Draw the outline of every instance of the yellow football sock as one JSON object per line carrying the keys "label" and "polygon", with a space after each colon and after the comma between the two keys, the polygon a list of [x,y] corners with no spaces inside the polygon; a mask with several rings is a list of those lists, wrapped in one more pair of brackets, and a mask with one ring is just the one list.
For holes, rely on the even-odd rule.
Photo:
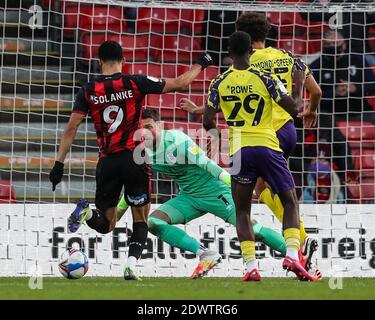
{"label": "yellow football sock", "polygon": [[271,191],[269,188],[265,188],[259,197],[260,201],[268,206],[274,214],[278,220],[282,223],[283,219],[284,208],[283,207],[280,200],[276,201],[272,195]]}
{"label": "yellow football sock", "polygon": [[300,247],[300,233],[299,229],[295,228],[289,228],[284,230],[284,236],[287,248],[299,249]]}
{"label": "yellow football sock", "polygon": [[301,217],[300,218],[300,243],[303,244],[305,240],[308,236],[308,235],[305,230],[304,224]]}
{"label": "yellow football sock", "polygon": [[[278,195],[274,195],[272,198],[272,194],[270,189],[266,188],[267,189],[264,189],[259,198],[261,202],[265,203],[271,210],[274,214],[277,219],[283,224],[284,208],[279,198]],[[299,217],[300,223],[300,243],[302,244],[308,236],[305,230],[304,224],[302,219],[300,215]]]}
{"label": "yellow football sock", "polygon": [[255,251],[255,242],[253,241],[244,241],[240,243],[240,245],[244,262],[246,264],[251,261],[255,261],[256,260]]}

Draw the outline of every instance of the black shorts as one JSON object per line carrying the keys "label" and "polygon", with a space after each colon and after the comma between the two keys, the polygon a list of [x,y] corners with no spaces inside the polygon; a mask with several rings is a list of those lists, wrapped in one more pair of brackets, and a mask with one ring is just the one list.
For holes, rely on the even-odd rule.
{"label": "black shorts", "polygon": [[99,159],[96,170],[96,186],[95,205],[99,210],[104,211],[109,208],[116,207],[120,197],[123,186],[125,188],[124,195],[126,201],[129,206],[143,206],[150,202],[151,192],[151,170],[150,166],[145,164],[139,165],[134,162],[133,157],[133,152],[127,150],[105,157]]}

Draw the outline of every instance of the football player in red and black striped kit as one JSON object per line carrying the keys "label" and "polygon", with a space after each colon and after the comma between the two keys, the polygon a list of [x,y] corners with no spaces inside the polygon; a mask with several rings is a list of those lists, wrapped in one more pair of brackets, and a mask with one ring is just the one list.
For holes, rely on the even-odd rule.
{"label": "football player in red and black striped kit", "polygon": [[139,279],[135,269],[135,265],[140,256],[147,237],[148,230],[146,222],[150,207],[151,185],[151,172],[149,166],[145,164],[136,164],[133,151],[140,142],[135,140],[134,133],[142,127],[141,113],[144,96],[148,94],[159,94],[177,91],[186,89],[204,68],[212,64],[212,58],[207,54],[202,54],[190,70],[175,79],[160,79],[149,76],[121,74],[123,58],[122,47],[115,41],[105,41],[99,48],[99,57],[102,74],[98,77],[81,88],[78,92],[70,118],[62,136],[54,167],[49,174],[53,192],[57,184],[61,182],[63,175],[64,161],[70,149],[81,121],[90,113],[94,123],[99,147],[99,159],[96,170],[96,190],[95,201],[96,209],[90,210],[88,199],[80,199],[75,210],[68,219],[68,229],[72,232],[76,232],[82,223],[86,222],[89,227],[104,234],[113,230],[116,224],[116,208],[123,186],[126,201],[131,208],[133,219],[133,231],[129,243],[129,251],[124,273],[124,279]]}

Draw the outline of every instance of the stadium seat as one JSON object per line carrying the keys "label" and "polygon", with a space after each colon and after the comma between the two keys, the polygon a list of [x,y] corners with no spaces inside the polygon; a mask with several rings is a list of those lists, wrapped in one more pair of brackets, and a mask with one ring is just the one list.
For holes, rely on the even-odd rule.
{"label": "stadium seat", "polygon": [[166,62],[169,61],[177,61],[181,63],[187,63],[189,64],[194,61],[202,50],[201,47],[201,38],[195,38],[190,36],[182,35],[177,36],[173,35],[165,35],[163,38],[163,47],[160,53],[159,60]]}
{"label": "stadium seat", "polygon": [[183,97],[187,97],[188,96],[178,93],[169,93],[167,94],[160,95],[156,94],[151,94],[146,96],[146,104],[151,107],[164,107],[175,108],[178,104],[179,100]]}
{"label": "stadium seat", "polygon": [[354,162],[354,166],[356,170],[370,169],[374,169],[375,167],[375,150],[369,149],[353,149],[352,151],[352,155]]}
{"label": "stadium seat", "polygon": [[177,9],[155,8],[140,8],[138,12],[136,28],[136,32],[145,32],[172,33],[177,33],[179,32],[191,34],[196,34],[201,32],[205,15],[204,10]]}
{"label": "stadium seat", "polygon": [[337,122],[337,124],[340,131],[343,135],[345,137],[349,140],[374,140],[375,138],[375,129],[374,125],[370,122],[351,121],[347,122],[343,121]]}
{"label": "stadium seat", "polygon": [[358,203],[374,203],[375,197],[375,179],[373,178],[365,178],[361,180],[359,184],[352,185],[348,185],[348,188],[352,196],[356,201]]}
{"label": "stadium seat", "polygon": [[309,34],[307,34],[300,36],[295,36],[292,34],[281,34],[277,42],[277,47],[283,49],[290,51],[297,55],[301,56],[306,55],[310,55],[321,51],[321,46],[322,42],[320,37],[315,37]]}
{"label": "stadium seat", "polygon": [[220,73],[219,68],[215,66],[211,66],[207,68],[202,72],[201,72],[192,84],[191,86],[192,90],[207,92],[210,84],[212,80],[213,79]]}
{"label": "stadium seat", "polygon": [[138,10],[138,14],[137,19],[136,30],[139,34],[139,32],[147,32],[172,33],[177,33],[179,30],[179,9],[151,8],[142,8]]}
{"label": "stadium seat", "polygon": [[126,20],[124,16],[123,8],[111,6],[89,5],[82,5],[78,6],[65,6],[63,10],[64,14],[64,36],[73,36],[78,28],[80,31],[99,31],[101,30],[109,32],[116,32],[121,33],[126,31]]}
{"label": "stadium seat", "polygon": [[375,111],[375,97],[369,97],[367,100],[373,111]]}
{"label": "stadium seat", "polygon": [[82,36],[82,57],[87,60],[98,57],[98,49],[101,43],[107,40],[111,40],[119,42],[123,49],[123,53],[126,61],[150,61],[155,60],[156,52],[154,48],[159,45],[157,41],[161,42],[161,37],[150,37],[147,35],[129,35],[112,33],[94,32],[85,32]]}
{"label": "stadium seat", "polygon": [[303,20],[299,13],[285,12],[269,12],[267,15],[271,24],[274,28],[275,27],[279,34],[286,33],[290,34],[299,35],[305,33],[305,31],[301,29],[301,26],[303,26]]}
{"label": "stadium seat", "polygon": [[185,120],[186,121],[188,120],[188,116],[187,112],[178,108],[160,108],[160,112],[161,118],[162,120],[177,121]]}
{"label": "stadium seat", "polygon": [[301,56],[307,54],[308,43],[305,39],[301,38],[292,37],[288,35],[288,36],[281,34],[278,40],[277,45],[278,48],[290,51],[297,55]]}
{"label": "stadium seat", "polygon": [[7,180],[0,180],[0,204],[3,203],[15,203],[16,201],[16,191],[14,186],[12,186],[11,182]]}
{"label": "stadium seat", "polygon": [[129,74],[142,75],[147,75],[160,78],[161,76],[161,65],[159,64],[145,63],[132,63],[134,64],[129,63],[125,63],[125,64],[122,71],[125,73]]}

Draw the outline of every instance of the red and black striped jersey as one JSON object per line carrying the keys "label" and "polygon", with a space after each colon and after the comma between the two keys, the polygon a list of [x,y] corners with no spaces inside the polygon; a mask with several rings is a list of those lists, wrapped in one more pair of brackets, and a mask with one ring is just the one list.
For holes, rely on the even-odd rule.
{"label": "red and black striped jersey", "polygon": [[72,112],[81,113],[85,115],[90,114],[93,120],[99,147],[100,158],[125,150],[129,150],[133,151],[139,142],[134,139],[134,134],[138,129],[142,128],[141,113],[144,96],[148,94],[161,94],[165,84],[164,80],[148,76],[136,75],[126,75],[121,73],[117,73],[109,76],[101,75],[81,88],[77,94]]}

